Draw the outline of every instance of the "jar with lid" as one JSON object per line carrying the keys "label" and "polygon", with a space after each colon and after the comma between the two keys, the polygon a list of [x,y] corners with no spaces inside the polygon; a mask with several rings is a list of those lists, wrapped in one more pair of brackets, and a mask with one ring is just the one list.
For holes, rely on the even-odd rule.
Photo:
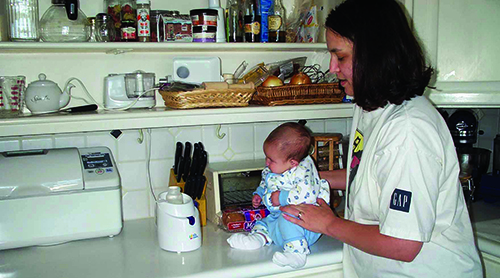
{"label": "jar with lid", "polygon": [[120,41],[121,39],[121,4],[120,0],[104,0],[104,13],[106,13],[109,17],[112,23],[111,25],[115,28],[114,29],[115,37],[113,41]]}
{"label": "jar with lid", "polygon": [[7,0],[6,3],[2,1],[2,5],[6,6],[8,18],[8,36],[11,41],[39,41],[39,19],[38,0]]}
{"label": "jar with lid", "polygon": [[52,5],[45,12],[40,21],[40,31],[41,39],[46,42],[85,42],[89,40],[91,27],[86,15],[78,6],[78,0],[51,0]]}
{"label": "jar with lid", "polygon": [[147,42],[151,41],[150,15],[150,1],[148,0],[136,0],[137,8],[137,35],[139,42]]}
{"label": "jar with lid", "polygon": [[96,32],[97,30],[96,37],[98,42],[112,42],[116,40],[116,34],[113,20],[112,19],[108,14],[104,13],[99,13],[96,17]]}
{"label": "jar with lid", "polygon": [[121,41],[126,42],[132,42],[137,41],[137,19],[136,0],[121,0]]}

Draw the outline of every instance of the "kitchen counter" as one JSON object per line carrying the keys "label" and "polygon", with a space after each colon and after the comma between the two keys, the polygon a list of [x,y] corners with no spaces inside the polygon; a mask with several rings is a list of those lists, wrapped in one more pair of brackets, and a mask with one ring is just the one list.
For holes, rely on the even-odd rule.
{"label": "kitchen counter", "polygon": [[[32,247],[0,251],[0,277],[70,277],[75,278],[82,277],[105,278],[118,277],[123,278],[132,277],[254,277],[278,274],[295,271],[289,267],[280,267],[271,262],[273,253],[281,249],[276,246],[265,247],[254,251],[243,251],[230,248],[226,241],[231,234],[218,228],[210,222],[202,229],[203,239],[202,247],[195,251],[183,253],[175,253],[162,250],[158,244],[154,219],[150,218],[124,222],[124,227],[121,233],[113,238],[100,238],[76,241],[59,245],[39,247]],[[341,266],[342,256],[342,243],[329,237],[323,236],[316,244],[311,247],[311,253],[303,270],[333,265]]]}

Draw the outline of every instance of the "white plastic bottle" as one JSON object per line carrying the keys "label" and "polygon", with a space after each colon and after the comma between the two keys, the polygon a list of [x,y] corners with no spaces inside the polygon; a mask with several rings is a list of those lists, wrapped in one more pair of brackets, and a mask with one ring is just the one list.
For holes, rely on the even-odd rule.
{"label": "white plastic bottle", "polygon": [[167,202],[169,203],[176,204],[183,204],[183,198],[180,189],[180,187],[176,186],[170,186],[168,189],[166,197],[165,197]]}
{"label": "white plastic bottle", "polygon": [[226,34],[225,21],[226,21],[225,17],[225,13],[223,8],[221,8],[220,4],[220,0],[208,0],[209,4],[209,9],[216,9],[218,12],[217,25],[216,42],[226,42]]}

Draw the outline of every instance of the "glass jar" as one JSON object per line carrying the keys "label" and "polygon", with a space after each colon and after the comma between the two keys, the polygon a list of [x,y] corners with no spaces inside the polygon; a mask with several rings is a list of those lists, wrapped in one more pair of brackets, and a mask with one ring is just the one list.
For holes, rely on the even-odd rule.
{"label": "glass jar", "polygon": [[86,15],[84,14],[82,10],[78,8],[76,12],[76,19],[74,20],[69,19],[66,10],[65,4],[66,0],[52,0],[53,5],[49,7],[40,20],[41,39],[45,42],[85,42],[89,40],[91,32],[91,27]]}
{"label": "glass jar", "polygon": [[121,29],[121,4],[120,0],[104,0],[105,13],[109,16],[111,21],[114,28],[114,32],[115,36],[113,41],[120,41],[121,37],[120,35]]}
{"label": "glass jar", "polygon": [[133,42],[137,41],[137,19],[136,0],[121,0],[121,41],[126,42]]}
{"label": "glass jar", "polygon": [[91,42],[97,42],[97,34],[96,17],[89,17],[88,20],[91,27],[90,33],[90,37],[88,41]]}
{"label": "glass jar", "polygon": [[116,34],[113,20],[112,19],[108,14],[104,13],[99,13],[96,17],[96,38],[98,42],[114,42],[116,39]]}
{"label": "glass jar", "polygon": [[141,42],[147,42],[151,41],[151,30],[150,25],[151,27],[150,16],[150,1],[148,0],[138,0],[136,1],[137,7],[137,12],[138,16],[137,17],[138,20],[137,25],[137,32],[138,40]]}
{"label": "glass jar", "polygon": [[9,39],[12,41],[39,41],[39,19],[38,0],[6,0],[7,8],[9,28]]}

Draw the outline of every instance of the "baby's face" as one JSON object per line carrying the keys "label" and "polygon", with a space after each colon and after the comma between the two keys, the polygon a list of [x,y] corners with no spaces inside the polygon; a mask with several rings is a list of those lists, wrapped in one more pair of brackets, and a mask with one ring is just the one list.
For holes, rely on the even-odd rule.
{"label": "baby's face", "polygon": [[285,156],[281,153],[279,152],[278,147],[276,144],[264,144],[264,152],[266,156],[266,166],[269,167],[272,172],[277,174],[281,174],[286,171],[292,168],[293,168],[292,162],[291,158],[287,160]]}

